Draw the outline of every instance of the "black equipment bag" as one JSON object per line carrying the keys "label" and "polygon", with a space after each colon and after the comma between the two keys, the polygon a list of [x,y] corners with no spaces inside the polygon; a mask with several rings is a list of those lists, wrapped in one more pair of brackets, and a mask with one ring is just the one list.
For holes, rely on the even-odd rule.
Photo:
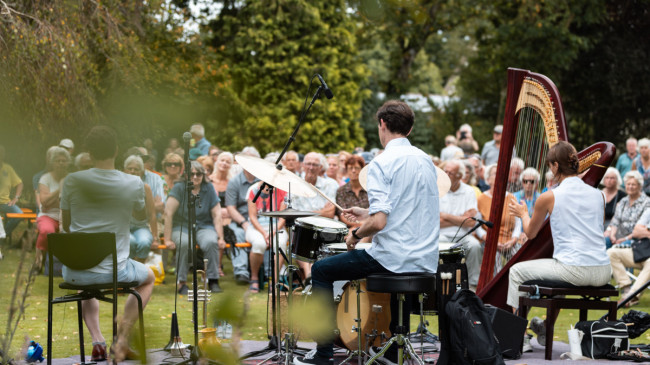
{"label": "black equipment bag", "polygon": [[643,262],[650,258],[650,239],[646,238],[641,239],[633,239],[631,245],[633,253],[633,258],[635,263]]}
{"label": "black equipment bag", "polygon": [[445,307],[450,327],[449,339],[451,364],[466,365],[501,365],[505,364],[500,351],[499,345],[491,324],[491,317],[480,298],[469,289],[462,289],[455,293]]}
{"label": "black equipment bag", "polygon": [[575,328],[585,333],[581,343],[582,355],[594,359],[607,358],[608,354],[629,350],[629,339],[627,327],[624,322],[618,321],[611,321],[598,320],[594,321],[582,321],[577,323]]}

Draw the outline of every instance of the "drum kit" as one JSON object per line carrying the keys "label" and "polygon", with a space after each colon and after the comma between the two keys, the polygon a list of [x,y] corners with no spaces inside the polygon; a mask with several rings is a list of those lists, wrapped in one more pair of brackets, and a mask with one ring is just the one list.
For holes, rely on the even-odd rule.
{"label": "drum kit", "polygon": [[[291,209],[291,194],[303,197],[326,196],[315,187],[282,166],[251,156],[239,155],[234,158],[244,169],[273,188],[287,191],[287,209],[260,213],[260,215],[276,218],[284,218],[290,231],[289,250],[292,254],[288,256],[276,246],[275,251],[285,257],[287,280],[291,288],[293,284],[293,274],[300,270],[291,259],[311,264],[322,259],[343,253],[348,251],[345,239],[348,233],[347,225],[339,221],[319,216],[313,212]],[[336,314],[337,336],[335,344],[349,351],[349,356],[343,363],[354,357],[358,358],[359,365],[366,353],[363,349],[378,345],[389,337],[390,309],[390,294],[367,292],[364,279],[349,281],[334,281],[334,300],[336,304]],[[293,352],[299,353],[297,346],[297,339],[293,332],[292,316],[288,316],[288,328],[284,338],[284,347],[278,340],[279,316],[274,308],[280,308],[280,296],[274,294],[284,286],[277,283],[273,285],[273,334],[267,350],[275,353],[261,362],[262,364],[270,360],[290,364],[293,360]],[[448,176],[437,167],[439,191],[442,197],[449,189],[450,183]],[[459,250],[453,250],[448,247],[443,251],[441,246],[441,259],[456,260],[464,254]],[[430,302],[425,301],[420,314],[436,310],[436,302],[434,294],[429,292]],[[279,255],[275,255],[274,266],[275,278],[280,278]],[[367,165],[360,177],[363,188],[367,190]],[[308,299],[311,293],[311,285],[303,286],[302,294]],[[291,312],[293,297],[290,290],[287,300],[287,310]],[[267,351],[263,350],[242,356],[242,359],[257,356]],[[370,247],[370,243],[358,243],[355,249],[366,249]],[[361,344],[364,337],[366,344]],[[328,198],[335,205],[337,204]]]}

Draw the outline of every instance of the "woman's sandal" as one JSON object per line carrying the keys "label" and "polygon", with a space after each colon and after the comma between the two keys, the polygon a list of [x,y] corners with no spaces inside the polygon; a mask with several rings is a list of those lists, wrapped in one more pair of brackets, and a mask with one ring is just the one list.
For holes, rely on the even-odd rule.
{"label": "woman's sandal", "polygon": [[260,290],[259,285],[259,280],[251,280],[250,282],[249,291],[254,294],[259,293]]}

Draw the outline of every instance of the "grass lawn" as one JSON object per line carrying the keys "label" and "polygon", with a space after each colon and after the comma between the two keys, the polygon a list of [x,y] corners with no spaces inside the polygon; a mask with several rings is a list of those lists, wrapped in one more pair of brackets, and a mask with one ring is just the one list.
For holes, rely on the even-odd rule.
{"label": "grass lawn", "polygon": [[[230,312],[244,309],[244,299],[247,303],[247,309],[242,325],[235,328],[240,330],[242,339],[267,341],[267,299],[266,290],[259,294],[243,296],[248,288],[234,283],[229,259],[225,261],[226,276],[220,282],[225,293],[214,295],[209,311],[210,315],[220,308],[230,308]],[[26,339],[36,340],[46,347],[47,333],[47,276],[39,275],[36,279],[27,301],[26,311],[17,328],[10,352],[16,360],[23,357],[18,354]],[[155,287],[152,298],[144,313],[147,349],[163,348],[169,341],[172,313],[174,309],[174,275],[166,275],[166,283]],[[78,354],[78,330],[76,318],[76,305],[73,303],[54,305],[53,348],[53,356],[57,358]],[[0,332],[4,334],[6,329],[11,295],[21,250],[3,248],[4,258],[0,263]],[[177,309],[180,332],[183,342],[193,344],[192,327],[192,306],[186,297],[178,296]],[[563,310],[557,320],[555,339],[567,342],[567,329],[578,320],[578,310]],[[101,303],[101,324],[103,333],[109,343],[111,334],[111,308],[109,303]],[[645,295],[635,310],[650,312],[650,295]],[[429,315],[427,319],[430,323],[429,330],[437,334],[437,316]],[[650,343],[650,332],[646,332],[631,343]],[[90,336],[84,326],[86,352],[90,355],[91,343]],[[533,308],[529,319],[536,315],[544,318],[543,309]],[[55,281],[55,295],[63,293],[58,287],[61,277]],[[589,319],[598,319],[603,313],[593,311]],[[412,316],[412,329],[417,327],[419,317]],[[310,325],[313,318],[300,320],[302,325]],[[202,302],[199,306],[199,323],[202,323]],[[121,312],[125,297],[121,297],[119,307]],[[302,335],[300,341],[310,341],[307,335]],[[33,253],[29,253],[26,260],[33,261]],[[618,317],[622,316],[627,310],[619,310]],[[212,325],[210,318],[207,324]]]}

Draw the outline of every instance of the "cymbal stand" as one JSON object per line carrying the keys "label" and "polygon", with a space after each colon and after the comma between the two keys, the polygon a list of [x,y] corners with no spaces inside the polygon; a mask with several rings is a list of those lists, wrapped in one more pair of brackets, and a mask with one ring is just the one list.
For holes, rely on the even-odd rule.
{"label": "cymbal stand", "polygon": [[352,332],[357,332],[357,344],[358,346],[357,350],[350,352],[347,358],[342,361],[339,365],[342,365],[346,363],[356,355],[358,364],[358,365],[362,365],[363,361],[368,355],[362,348],[362,326],[360,300],[361,292],[361,283],[357,280],[351,280],[350,284],[356,286],[357,316],[354,320],[356,324],[352,327]]}

